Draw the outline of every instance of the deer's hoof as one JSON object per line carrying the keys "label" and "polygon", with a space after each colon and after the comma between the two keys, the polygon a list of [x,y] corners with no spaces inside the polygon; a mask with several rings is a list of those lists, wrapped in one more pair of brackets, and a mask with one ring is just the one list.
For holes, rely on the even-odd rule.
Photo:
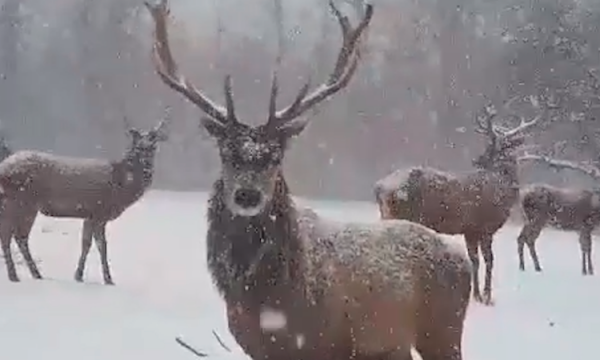
{"label": "deer's hoof", "polygon": [[485,296],[482,302],[483,305],[490,306],[494,306],[495,304],[494,300],[490,297],[492,296]]}
{"label": "deer's hoof", "polygon": [[483,296],[480,294],[474,294],[473,298],[474,298],[475,301],[487,306],[492,306],[494,305],[494,301],[491,296],[491,294],[484,294]]}
{"label": "deer's hoof", "polygon": [[16,274],[14,275],[9,275],[8,277],[11,282],[20,282],[20,280]]}
{"label": "deer's hoof", "polygon": [[112,279],[109,279],[105,280],[105,285],[114,286],[115,284]]}

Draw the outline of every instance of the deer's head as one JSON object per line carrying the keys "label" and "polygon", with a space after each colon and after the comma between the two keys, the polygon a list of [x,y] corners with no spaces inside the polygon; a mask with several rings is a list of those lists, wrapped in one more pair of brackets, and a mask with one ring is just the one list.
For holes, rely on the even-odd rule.
{"label": "deer's head", "polygon": [[156,152],[160,143],[168,140],[167,124],[165,119],[161,120],[154,128],[146,131],[140,130],[132,126],[126,117],[123,119],[129,140],[129,144],[126,156],[128,162],[141,165],[144,168],[152,168]]}
{"label": "deer's head", "polygon": [[[517,163],[517,151],[525,142],[525,137],[526,133],[535,127],[539,122],[542,117],[541,113],[533,119],[528,121],[519,116],[520,122],[518,126],[510,129],[502,127],[494,123],[497,116],[497,112],[493,105],[487,105],[482,114],[478,115],[476,119],[476,132],[486,136],[488,141],[483,154],[473,160],[473,164],[475,167],[487,170],[499,170],[516,167]],[[508,109],[510,105],[517,98],[513,98],[504,105],[504,109]]]}
{"label": "deer's head", "polygon": [[221,174],[224,187],[224,203],[234,215],[251,217],[260,214],[273,199],[285,152],[290,139],[300,134],[308,123],[308,118],[302,116],[310,109],[346,87],[356,70],[360,57],[359,39],[373,16],[373,9],[371,5],[367,5],[363,18],[357,28],[352,28],[348,19],[340,13],[331,1],[330,6],[342,29],[343,43],[333,71],[325,83],[309,93],[310,83],[306,83],[300,90],[294,101],[287,107],[277,111],[278,82],[276,72],[273,76],[266,124],[254,127],[240,122],[235,112],[231,78],[227,76],[224,82],[225,108],[217,105],[180,74],[169,47],[166,23],[169,11],[166,0],[162,0],[158,5],[145,4],[151,13],[155,25],[154,38],[154,63],[158,74],[166,85],[183,95],[207,115],[201,118],[201,124],[216,141],[219,151],[222,168]]}

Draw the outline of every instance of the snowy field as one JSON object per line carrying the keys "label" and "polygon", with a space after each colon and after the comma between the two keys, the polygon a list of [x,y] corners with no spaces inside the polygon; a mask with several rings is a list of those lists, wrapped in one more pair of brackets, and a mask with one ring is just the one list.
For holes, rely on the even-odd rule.
{"label": "snowy field", "polygon": [[[39,217],[31,239],[32,252],[39,261],[45,281],[33,281],[23,264],[18,268],[22,283],[14,284],[7,282],[4,264],[0,265],[0,347],[3,359],[20,360],[48,359],[77,360],[107,359],[116,360],[183,360],[196,358],[174,342],[177,335],[209,354],[210,358],[245,358],[227,331],[222,302],[214,290],[205,266],[205,218],[206,194],[152,192],[108,227],[109,252],[115,287],[102,286],[99,262],[95,247],[89,257],[85,285],[72,281],[80,246],[80,222]],[[581,277],[577,238],[575,234],[546,230],[537,242],[544,272],[540,274],[529,271],[522,274],[518,269],[516,255],[516,238],[519,228],[508,226],[496,238],[495,307],[486,307],[473,302],[468,313],[465,340],[465,360],[479,360],[592,358],[597,351],[595,330],[600,329],[600,312],[593,311],[600,303],[600,277]],[[309,203],[323,215],[349,220],[362,218],[376,220],[377,214],[374,204],[319,202]],[[234,352],[222,350],[211,333],[215,329]]]}

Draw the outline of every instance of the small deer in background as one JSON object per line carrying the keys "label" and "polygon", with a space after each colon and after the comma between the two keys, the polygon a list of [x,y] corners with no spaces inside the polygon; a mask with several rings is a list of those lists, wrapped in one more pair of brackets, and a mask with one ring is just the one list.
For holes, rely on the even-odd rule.
{"label": "small deer in background", "polygon": [[[578,233],[581,253],[581,266],[583,275],[594,275],[592,256],[592,232],[600,223],[600,189],[578,189],[560,188],[545,184],[532,184],[522,189],[521,204],[525,223],[517,239],[518,246],[519,268],[525,271],[524,256],[524,246],[527,245],[535,270],[542,271],[540,263],[535,246],[536,241],[544,227],[548,225],[555,228],[568,231],[574,231]],[[556,169],[568,169],[578,171],[590,176],[600,182],[600,169],[564,160],[555,159],[547,156],[531,155],[520,156],[520,161],[535,161],[542,162]]]}
{"label": "small deer in background", "polygon": [[[464,234],[468,251],[473,267],[473,293],[475,300],[488,304],[492,304],[492,274],[494,258],[492,246],[493,236],[505,223],[509,217],[512,206],[518,200],[519,184],[517,173],[518,167],[515,150],[525,142],[524,134],[535,127],[541,118],[541,114],[529,121],[522,119],[520,125],[509,130],[494,124],[498,112],[489,104],[482,115],[476,118],[476,132],[487,137],[488,143],[483,154],[472,161],[477,170],[466,174],[457,175],[427,167],[416,167],[398,170],[378,181],[375,185],[375,195],[382,219],[404,219],[419,223],[445,234]],[[484,291],[482,298],[479,288],[479,250],[480,248],[486,265]],[[510,105],[516,98],[512,98],[503,108],[509,109]]]}
{"label": "small deer in background", "polygon": [[406,221],[391,220],[374,223],[340,223],[324,219],[314,212],[295,205],[283,173],[284,157],[291,140],[305,129],[309,119],[301,115],[347,86],[359,63],[361,38],[373,15],[373,5],[368,5],[358,26],[354,28],[330,1],[330,6],[342,29],[342,46],[331,74],[325,82],[309,93],[309,84],[304,85],[290,105],[277,111],[278,77],[273,76],[266,124],[254,127],[240,122],[235,111],[230,76],[224,81],[225,107],[219,106],[196,88],[180,74],[169,49],[167,29],[168,5],[165,0],[156,5],[146,4],[154,21],[154,59],[157,72],[165,84],[180,93],[209,116],[201,119],[201,123],[217,143],[222,168],[208,204],[207,263],[213,280],[226,303],[230,333],[253,360],[318,359],[379,359],[400,360],[411,359],[411,349],[416,349],[424,360],[461,360],[464,319],[470,296],[470,260],[461,245],[423,226]]}
{"label": "small deer in background", "polygon": [[13,236],[33,277],[37,279],[43,278],[29,250],[29,236],[38,212],[50,217],[75,218],[83,219],[81,255],[74,276],[76,281],[82,281],[87,256],[90,250],[93,238],[99,251],[105,284],[113,284],[107,256],[106,224],[116,219],[130,206],[142,196],[151,184],[153,179],[155,154],[160,142],[167,140],[166,123],[164,119],[151,131],[141,131],[130,126],[125,118],[130,143],[128,149],[120,161],[113,162],[106,160],[60,156],[38,151],[17,151],[0,163],[0,185],[4,199],[2,212],[0,216],[0,241],[5,260],[9,280],[19,281],[11,253],[10,246]]}

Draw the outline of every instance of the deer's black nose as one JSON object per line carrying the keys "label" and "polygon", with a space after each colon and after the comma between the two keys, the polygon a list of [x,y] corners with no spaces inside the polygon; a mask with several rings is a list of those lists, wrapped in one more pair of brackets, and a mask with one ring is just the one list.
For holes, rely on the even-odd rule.
{"label": "deer's black nose", "polygon": [[262,199],[262,193],[258,190],[251,188],[239,188],[234,193],[234,199],[235,204],[241,207],[246,209],[253,208],[257,206],[261,203]]}

